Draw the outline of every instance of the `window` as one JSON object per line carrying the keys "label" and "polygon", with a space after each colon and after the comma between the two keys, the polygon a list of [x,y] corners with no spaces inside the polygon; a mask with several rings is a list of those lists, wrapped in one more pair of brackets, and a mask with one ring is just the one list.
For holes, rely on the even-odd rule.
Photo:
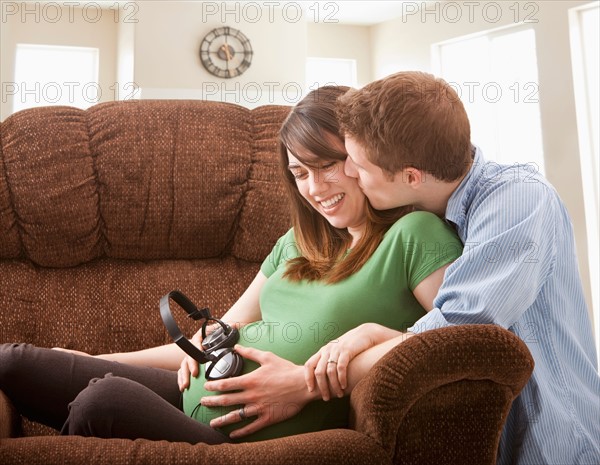
{"label": "window", "polygon": [[517,162],[529,164],[537,171],[544,172],[543,152],[540,113],[538,99],[538,79],[535,34],[533,29],[521,26],[489,31],[485,34],[461,38],[433,45],[433,67],[435,74],[440,75],[456,89],[464,104],[471,123],[472,141],[481,148],[486,158],[500,163],[511,164]]}
{"label": "window", "polygon": [[15,70],[15,93],[13,97],[13,112],[28,108],[51,105],[68,105],[84,109],[98,102],[101,95],[100,87],[98,83],[98,72],[99,50],[94,48],[17,44]]}
{"label": "window", "polygon": [[307,58],[306,63],[306,84],[307,92],[328,84],[343,85],[353,87],[357,87],[356,60],[350,59],[318,58]]}
{"label": "window", "polygon": [[598,284],[600,280],[599,261],[599,244],[600,240],[598,211],[600,206],[599,187],[599,109],[599,68],[600,40],[599,27],[600,9],[597,2],[569,10],[574,84],[582,175],[582,185],[584,193],[589,262],[595,337],[600,360],[600,298]]}

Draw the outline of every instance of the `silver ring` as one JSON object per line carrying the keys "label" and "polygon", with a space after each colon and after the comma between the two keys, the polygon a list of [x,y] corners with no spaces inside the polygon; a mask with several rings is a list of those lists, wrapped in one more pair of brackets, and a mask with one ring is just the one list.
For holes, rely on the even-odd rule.
{"label": "silver ring", "polygon": [[246,415],[245,412],[244,407],[243,407],[239,409],[238,413],[240,417],[242,420],[246,419]]}
{"label": "silver ring", "polygon": [[338,362],[334,360],[327,360],[329,361],[326,363],[330,364],[328,363],[333,363],[337,364]]}

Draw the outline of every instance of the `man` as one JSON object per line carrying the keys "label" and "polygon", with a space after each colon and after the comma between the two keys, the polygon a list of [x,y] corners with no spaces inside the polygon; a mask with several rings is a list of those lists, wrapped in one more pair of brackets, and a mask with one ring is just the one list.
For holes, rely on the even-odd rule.
{"label": "man", "polygon": [[432,309],[409,330],[414,333],[455,324],[498,324],[514,332],[527,344],[535,360],[534,374],[511,409],[501,440],[498,464],[600,464],[600,378],[597,372],[593,338],[577,266],[572,226],[566,210],[553,187],[541,176],[524,166],[504,166],[486,162],[480,150],[471,146],[469,123],[465,110],[457,95],[447,83],[428,74],[417,72],[402,72],[372,83],[359,90],[351,90],[341,98],[338,112],[348,154],[344,173],[355,178],[373,206],[381,210],[409,204],[435,213],[455,227],[465,247],[463,255],[448,268]]}

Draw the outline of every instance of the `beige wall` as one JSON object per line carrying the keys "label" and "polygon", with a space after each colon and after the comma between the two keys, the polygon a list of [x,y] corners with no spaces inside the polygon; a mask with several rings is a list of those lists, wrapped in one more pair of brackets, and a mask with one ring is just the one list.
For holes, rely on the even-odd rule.
{"label": "beige wall", "polygon": [[357,64],[357,78],[358,86],[361,87],[372,80],[371,69],[371,40],[370,27],[309,22],[307,26],[308,44],[308,57],[334,58],[355,59]]}
{"label": "beige wall", "polygon": [[[294,9],[268,8],[258,9],[241,7],[235,12],[236,1],[221,10],[222,2],[164,1],[124,2],[121,12],[115,11],[113,2],[105,2],[103,13],[97,23],[85,19],[95,13],[93,8],[86,13],[80,8],[63,8],[59,22],[52,21],[55,13],[51,8],[45,13],[43,3],[33,2],[24,7],[22,2],[9,2],[17,7],[16,14],[5,14],[0,23],[2,30],[0,78],[4,84],[14,80],[14,56],[16,43],[87,46],[100,48],[100,86],[103,92],[102,101],[120,98],[131,98],[132,82],[139,87],[141,98],[200,98],[229,101],[249,106],[272,103],[293,104],[299,100],[305,85],[305,61],[307,54],[307,23],[303,12],[298,18]],[[207,72],[201,64],[198,53],[201,40],[211,30],[224,24],[240,29],[251,41],[255,53],[251,67],[241,77],[225,80],[216,78]],[[12,113],[12,97],[3,95],[0,121]],[[217,11],[206,9],[205,4],[217,7]],[[97,2],[72,2],[85,5]],[[362,60],[365,67],[370,65],[367,60]],[[263,2],[250,2],[257,6]],[[25,7],[29,13],[23,15]]]}
{"label": "beige wall", "polygon": [[115,100],[123,100],[136,97],[135,90],[136,89],[134,72],[135,62],[135,23],[122,21],[118,23],[116,79],[120,94]]}
{"label": "beige wall", "polygon": [[[213,14],[199,2],[176,2],[154,1],[140,3],[139,18],[135,33],[135,81],[142,89],[142,98],[161,98],[169,95],[179,98],[198,98],[223,100],[246,105],[269,103],[295,104],[300,97],[298,89],[304,89],[305,73],[305,60],[307,53],[307,30],[305,21],[289,22],[292,12],[262,10],[238,8],[239,15],[233,10],[223,18],[221,10]],[[242,76],[225,80],[214,77],[203,68],[198,53],[202,38],[213,29],[225,25],[241,30],[250,40],[255,53],[250,67]],[[220,8],[221,4],[216,2],[208,2]]]}
{"label": "beige wall", "polygon": [[0,18],[0,121],[2,121],[11,113],[12,105],[12,97],[9,101],[9,97],[5,95],[4,87],[5,83],[11,83],[14,79],[14,46],[11,39],[12,33],[12,22],[4,21]]}
{"label": "beige wall", "polygon": [[[2,84],[14,82],[14,62],[16,45],[20,43],[29,44],[92,47],[99,48],[99,85],[102,92],[101,102],[113,100],[114,92],[110,89],[115,84],[118,25],[115,21],[114,10],[97,10],[91,7],[85,11],[79,8],[62,8],[60,11],[53,7],[44,8],[43,4],[39,2],[25,5],[21,2],[9,2],[17,7],[15,14],[9,14],[3,4],[2,30],[1,35],[2,43],[0,51],[1,55],[0,77]],[[3,94],[1,99],[0,120],[4,120],[12,111],[12,96]]]}
{"label": "beige wall", "polygon": [[[271,90],[276,92],[277,103],[290,104],[296,103],[294,89],[305,86],[305,57],[346,58],[357,60],[357,78],[360,86],[372,80],[371,68],[370,27],[353,26],[315,21],[312,13],[302,12],[303,20],[291,21],[293,10],[287,13],[280,8],[263,9],[259,21],[253,21],[257,11],[250,10],[245,15],[243,8],[239,8],[239,18],[234,13],[236,8],[231,6],[222,23],[221,9],[210,15],[200,2],[140,2],[139,22],[136,26],[135,82],[142,88],[142,98],[170,95],[178,97],[211,98],[219,97],[230,102],[235,98],[230,90],[256,84],[262,87],[265,99],[269,99]],[[216,79],[203,69],[198,56],[198,48],[202,37],[212,29],[226,24],[239,29],[251,40],[255,53],[252,65],[242,77],[226,80]],[[214,82],[224,89],[213,96]],[[290,91],[281,96],[278,91],[287,86]],[[243,91],[239,103],[246,104]],[[220,6],[220,2],[208,2]]]}
{"label": "beige wall", "polygon": [[[577,253],[588,305],[591,314],[592,305],[589,273],[587,240],[575,107],[572,77],[568,14],[568,9],[589,3],[585,1],[568,1],[512,2],[469,2],[475,4],[469,9],[468,2],[442,2],[436,11],[434,5],[428,5],[428,14],[416,13],[372,27],[372,70],[374,80],[400,70],[418,70],[431,71],[431,44],[500,27],[508,27],[515,24],[515,14],[521,22],[527,17],[534,22],[529,23],[535,30],[538,54],[539,94],[546,176],[557,189],[572,217],[577,245]],[[500,5],[502,9],[498,13],[493,6],[484,12],[483,7],[492,4]],[[458,11],[462,14],[461,20],[456,21]],[[456,9],[455,4],[462,6],[460,10]]]}

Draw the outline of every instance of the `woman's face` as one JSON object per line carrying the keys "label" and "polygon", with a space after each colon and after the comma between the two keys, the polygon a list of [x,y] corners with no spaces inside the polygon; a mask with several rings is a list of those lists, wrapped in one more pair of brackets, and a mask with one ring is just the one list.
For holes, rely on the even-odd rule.
{"label": "woman's face", "polygon": [[[318,167],[304,165],[288,149],[288,168],[294,177],[300,194],[333,226],[340,229],[348,229],[351,234],[355,232],[361,233],[365,226],[367,211],[366,198],[358,186],[357,180],[344,174],[344,160],[323,160],[318,162]],[[339,144],[339,151],[345,151],[342,140],[336,139],[335,143]]]}

